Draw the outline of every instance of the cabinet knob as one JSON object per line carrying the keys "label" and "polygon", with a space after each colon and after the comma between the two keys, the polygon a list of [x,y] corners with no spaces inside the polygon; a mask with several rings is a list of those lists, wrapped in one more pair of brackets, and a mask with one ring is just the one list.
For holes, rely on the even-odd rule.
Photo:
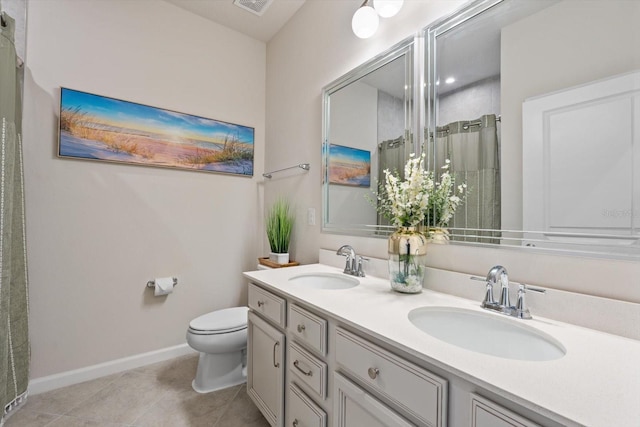
{"label": "cabinet knob", "polygon": [[370,367],[368,370],[368,374],[371,379],[376,379],[379,373],[379,372],[378,368],[376,368]]}
{"label": "cabinet knob", "polygon": [[293,426],[294,427],[298,427],[299,423],[297,419],[294,419],[292,424]]}
{"label": "cabinet knob", "polygon": [[259,308],[260,307],[264,305],[264,302],[259,300],[258,302],[257,300],[257,304]]}
{"label": "cabinet knob", "polygon": [[306,325],[300,324],[298,325],[297,326],[297,330],[300,334],[301,333],[306,329],[305,326]]}

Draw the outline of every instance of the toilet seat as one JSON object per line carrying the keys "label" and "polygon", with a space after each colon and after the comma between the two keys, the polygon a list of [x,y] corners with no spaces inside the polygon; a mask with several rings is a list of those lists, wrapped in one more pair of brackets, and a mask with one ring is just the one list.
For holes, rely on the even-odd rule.
{"label": "toilet seat", "polygon": [[214,335],[223,334],[241,331],[247,328],[247,319],[248,307],[235,307],[224,309],[211,312],[198,317],[192,320],[189,324],[189,332],[198,335]]}

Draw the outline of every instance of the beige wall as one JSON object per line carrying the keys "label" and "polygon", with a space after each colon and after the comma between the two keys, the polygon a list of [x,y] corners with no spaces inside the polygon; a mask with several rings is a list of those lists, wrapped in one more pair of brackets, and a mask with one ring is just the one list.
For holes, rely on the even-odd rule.
{"label": "beige wall", "polygon": [[[189,320],[211,310],[246,303],[246,284],[240,272],[255,268],[261,207],[256,182],[261,181],[264,159],[265,81],[266,45],[161,1],[98,1],[30,0],[29,12],[24,129],[32,355],[32,378],[36,378],[184,343]],[[255,163],[254,178],[56,158],[57,114],[61,86],[201,116],[255,127]],[[150,278],[176,275],[180,283],[171,296],[155,298],[144,286]]]}
{"label": "beige wall", "polygon": [[[350,19],[361,2],[354,1],[307,1],[285,28],[267,46],[267,141],[266,168],[276,167],[300,161],[309,161],[313,169],[306,175],[287,178],[265,186],[265,200],[270,200],[282,193],[290,194],[301,208],[293,244],[296,259],[306,263],[318,261],[318,248],[335,250],[343,244],[352,244],[358,253],[381,258],[387,257],[385,240],[320,233],[321,224],[309,227],[303,214],[308,206],[320,210],[322,205],[321,188],[321,91],[324,86],[389,47],[433,22],[439,17],[461,6],[463,2],[453,1],[406,1],[398,16],[382,21],[378,33],[370,39],[360,40],[351,33]],[[428,258],[431,266],[450,270],[483,275],[495,264],[503,264],[509,271],[513,280],[630,301],[640,302],[640,263],[636,262],[542,254],[528,250],[509,248],[484,248],[456,245],[432,245]],[[539,72],[551,77],[550,69],[545,67]],[[598,62],[601,53],[588,52]],[[482,299],[483,289],[478,287],[478,300]],[[593,26],[593,34],[600,34]]]}

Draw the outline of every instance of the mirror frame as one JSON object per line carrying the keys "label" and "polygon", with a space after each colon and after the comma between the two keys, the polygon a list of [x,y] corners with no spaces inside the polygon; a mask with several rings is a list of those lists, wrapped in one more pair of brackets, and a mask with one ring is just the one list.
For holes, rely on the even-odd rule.
{"label": "mirror frame", "polygon": [[[451,244],[468,246],[498,248],[514,250],[525,250],[529,252],[583,256],[594,258],[640,260],[640,247],[636,245],[630,245],[620,251],[621,247],[610,240],[623,238],[628,241],[629,236],[577,233],[552,233],[556,235],[562,235],[569,238],[575,237],[586,238],[584,241],[574,242],[567,241],[559,243],[555,246],[544,238],[550,234],[544,231],[521,230],[511,230],[507,229],[493,230],[486,229],[482,231],[489,232],[494,231],[500,233],[500,243],[451,241]],[[437,66],[436,57],[437,48],[436,39],[440,36],[492,8],[506,3],[511,0],[477,0],[464,5],[459,9],[435,22],[424,29],[422,33],[425,41],[425,58],[424,79],[428,83],[424,101],[426,112],[424,119],[425,129],[425,135],[437,127],[437,118],[438,95],[436,87],[432,82],[436,81]],[[433,170],[433,159],[436,153],[427,153],[429,167]],[[450,235],[455,236],[457,232],[465,229],[449,227]],[[551,246],[543,247],[535,247],[537,241]],[[601,239],[600,243],[595,243],[590,239]],[[602,243],[608,239],[611,243]]]}
{"label": "mirror frame", "polygon": [[[322,121],[323,141],[323,220],[321,232],[370,237],[386,238],[396,228],[389,226],[359,224],[339,225],[327,223],[328,208],[327,160],[329,120],[329,95],[355,81],[408,51],[409,46],[414,50],[410,55],[413,59],[412,70],[414,78],[406,83],[412,85],[413,105],[407,115],[411,117],[406,130],[416,153],[423,153],[430,130],[436,128],[436,119],[437,97],[434,83],[436,71],[435,57],[437,37],[482,13],[509,0],[476,0],[465,4],[456,10],[423,28],[418,34],[399,43],[390,49],[358,67],[323,88],[323,117]],[[450,241],[452,245],[520,250],[535,253],[559,254],[595,258],[640,260],[640,246],[633,245],[627,252],[615,252],[616,245],[598,244],[592,242],[562,243],[563,247],[536,247],[530,242],[542,241],[546,233],[542,231],[516,230],[488,230],[501,232],[500,243]],[[433,169],[434,153],[425,152],[429,169]],[[607,238],[615,236],[587,235],[582,233],[581,237]]]}
{"label": "mirror frame", "polygon": [[[422,65],[424,50],[421,36],[412,36],[403,40],[377,56],[352,70],[343,76],[325,86],[322,91],[323,108],[322,113],[322,176],[323,190],[322,223],[321,232],[337,234],[355,235],[369,237],[388,237],[396,228],[391,226],[366,224],[333,224],[329,222],[329,209],[328,202],[329,198],[328,167],[330,116],[330,96],[340,90],[393,61],[404,56],[405,60],[405,128],[404,132],[405,140],[413,146],[413,152],[418,152],[423,143],[415,140],[414,136],[423,133],[415,131],[422,121],[423,111],[421,107],[424,97],[423,91],[419,90],[422,84],[416,85],[416,79],[422,81]],[[377,185],[377,181],[372,178],[372,185]]]}

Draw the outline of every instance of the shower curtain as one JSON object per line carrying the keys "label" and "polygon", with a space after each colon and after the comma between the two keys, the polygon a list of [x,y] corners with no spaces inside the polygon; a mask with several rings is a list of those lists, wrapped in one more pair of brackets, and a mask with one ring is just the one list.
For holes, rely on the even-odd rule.
{"label": "shower curtain", "polygon": [[[384,141],[378,144],[378,162],[377,175],[379,183],[383,183],[385,176],[383,171],[387,169],[391,172],[397,172],[402,180],[404,177],[404,167],[407,157],[405,150],[405,143],[404,138],[401,136],[395,139]],[[378,212],[377,225],[390,225],[390,221],[379,213]]]}
{"label": "shower curtain", "polygon": [[472,121],[458,121],[436,129],[436,175],[447,158],[450,160],[450,170],[457,184],[464,182],[467,184],[467,196],[465,202],[459,206],[449,225],[452,228],[458,228],[453,233],[452,240],[486,243],[499,243],[500,232],[486,230],[500,230],[501,219],[499,146],[495,115],[491,114]]}
{"label": "shower curtain", "polygon": [[17,59],[13,40],[14,32],[14,20],[6,14],[1,14],[0,27],[0,159],[1,163],[0,180],[0,352],[0,427],[8,415],[26,400],[29,371],[30,351],[28,337],[28,317],[27,266],[25,236],[24,197],[21,133],[21,71],[16,68]]}

